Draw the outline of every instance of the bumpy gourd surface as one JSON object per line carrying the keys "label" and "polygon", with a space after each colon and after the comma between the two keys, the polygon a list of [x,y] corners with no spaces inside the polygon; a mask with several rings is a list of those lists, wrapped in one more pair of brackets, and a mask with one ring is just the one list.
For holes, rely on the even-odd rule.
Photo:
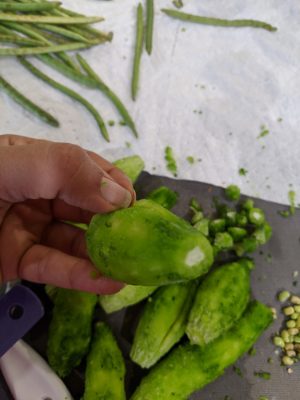
{"label": "bumpy gourd surface", "polygon": [[126,400],[124,386],[125,366],[122,354],[119,348],[108,324],[101,322],[97,322],[94,327],[94,331],[91,349],[88,355],[85,379],[85,391],[83,400]]}
{"label": "bumpy gourd surface", "polygon": [[117,293],[110,295],[99,295],[99,302],[101,306],[107,314],[114,312],[130,305],[136,304],[147,297],[154,292],[158,288],[155,286],[141,286],[127,285]]}
{"label": "bumpy gourd surface", "polygon": [[47,347],[47,353],[48,361],[52,369],[58,373],[62,377],[67,376],[81,361],[88,351],[92,333],[91,325],[92,321],[94,308],[97,302],[97,295],[80,291],[68,289],[58,288],[53,311],[53,317],[49,329],[49,337]]}
{"label": "bumpy gourd surface", "polygon": [[135,203],[133,207],[108,214],[99,214],[94,216],[86,233],[87,246],[88,252],[92,261],[102,274],[118,281],[131,284],[155,286],[181,282],[186,280],[193,279],[206,273],[213,262],[212,248],[207,239],[188,223],[161,206],[149,200],[142,200]]}
{"label": "bumpy gourd surface", "polygon": [[194,280],[183,283],[165,286],[158,289],[148,300],[136,330],[130,356],[132,360],[140,365],[144,368],[149,368],[159,360],[173,345],[179,341],[184,334],[187,322],[188,315],[196,292],[197,282]]}
{"label": "bumpy gourd surface", "polygon": [[130,400],[184,400],[188,399],[191,393],[200,389],[223,373],[225,368],[233,364],[240,356],[248,351],[252,347],[259,336],[273,321],[273,317],[271,312],[266,306],[256,301],[254,301],[249,304],[243,317],[229,330],[223,335],[216,340],[203,347],[187,343],[178,347],[174,350],[145,377]]}
{"label": "bumpy gourd surface", "polygon": [[203,281],[198,288],[194,303],[191,309],[186,332],[192,344],[204,345],[216,338],[222,333],[228,329],[240,318],[248,303],[250,294],[250,272],[248,267],[243,263],[234,262],[230,264],[224,265],[216,269],[207,277]]}

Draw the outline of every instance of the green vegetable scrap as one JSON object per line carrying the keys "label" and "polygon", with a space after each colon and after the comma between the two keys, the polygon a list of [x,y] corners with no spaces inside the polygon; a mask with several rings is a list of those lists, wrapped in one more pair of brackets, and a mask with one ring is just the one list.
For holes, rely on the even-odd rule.
{"label": "green vegetable scrap", "polygon": [[264,221],[265,220],[265,216],[262,210],[254,207],[249,210],[248,215],[249,222],[254,224],[257,226],[261,225]]}
{"label": "green vegetable scrap", "polygon": [[233,367],[234,371],[242,378],[244,378],[244,376],[241,371],[241,370],[234,366]]}
{"label": "green vegetable scrap", "polygon": [[190,163],[190,164],[194,164],[194,158],[190,156],[188,156],[187,159]]}
{"label": "green vegetable scrap", "polygon": [[147,15],[146,34],[146,50],[150,56],[152,49],[153,27],[154,15],[154,0],[147,0]]}
{"label": "green vegetable scrap", "polygon": [[151,200],[165,208],[169,210],[177,203],[178,199],[179,196],[177,192],[173,192],[173,191],[163,186],[155,190],[147,196],[147,200]]}
{"label": "green vegetable scrap", "polygon": [[275,361],[273,359],[269,358],[268,361],[268,363],[273,363]]}
{"label": "green vegetable scrap", "polygon": [[139,74],[140,60],[142,50],[143,36],[143,9],[141,3],[139,3],[137,11],[137,28],[136,41],[135,54],[133,71],[132,82],[132,99],[135,100],[138,87]]}
{"label": "green vegetable scrap", "polygon": [[256,137],[259,138],[266,136],[268,133],[269,135],[269,130],[267,130],[262,127],[262,132]]}
{"label": "green vegetable scrap", "polygon": [[138,177],[145,167],[145,166],[144,162],[140,156],[137,155],[120,159],[119,159],[112,164],[119,168],[128,176],[132,183],[135,183]]}
{"label": "green vegetable scrap", "polygon": [[190,204],[191,208],[192,208],[197,211],[203,211],[203,208],[199,206],[195,199],[193,198],[190,200]]}
{"label": "green vegetable scrap", "polygon": [[136,330],[130,356],[133,361],[144,368],[149,368],[153,365],[164,355],[168,352],[173,345],[179,341],[184,334],[187,323],[189,312],[192,305],[198,284],[197,280],[192,280],[181,284],[164,286],[158,289],[152,297],[152,301],[147,303]]}
{"label": "green vegetable scrap", "polygon": [[240,189],[235,185],[231,185],[226,188],[225,192],[228,199],[234,201],[239,199],[240,193]]}
{"label": "green vegetable scrap", "polygon": [[256,355],[256,351],[253,347],[249,352],[249,353],[251,356],[255,356]]}
{"label": "green vegetable scrap", "polygon": [[107,314],[117,311],[125,307],[138,303],[146,298],[154,292],[157,288],[157,286],[145,286],[131,285],[127,285],[117,293],[109,295],[99,295],[99,303],[106,313]]}
{"label": "green vegetable scrap", "polygon": [[183,4],[182,0],[177,0],[177,1],[175,0],[171,3],[173,3],[175,7],[179,9],[180,8],[182,8],[184,4]]}
{"label": "green vegetable scrap", "polygon": [[213,262],[212,248],[206,238],[187,222],[173,214],[161,206],[149,200],[139,200],[132,207],[107,214],[98,214],[93,217],[86,233],[87,247],[89,255],[96,268],[98,268],[103,275],[119,281],[131,284],[153,286],[175,283],[195,278],[206,273]]}
{"label": "green vegetable scrap", "polygon": [[108,122],[109,126],[114,126],[115,124],[115,122],[111,120]]}
{"label": "green vegetable scrap", "polygon": [[218,247],[220,250],[221,251],[225,251],[231,249],[233,246],[233,239],[231,235],[227,232],[218,232],[220,233],[216,233],[214,241],[214,246]]}
{"label": "green vegetable scrap", "polygon": [[169,147],[168,146],[165,150],[165,155],[166,153],[165,159],[167,162],[167,169],[172,173],[174,177],[177,177],[177,166],[172,149]]}
{"label": "green vegetable scrap", "polygon": [[290,206],[290,213],[293,214],[295,213],[295,197],[296,195],[294,191],[289,191],[289,197],[291,205]]}
{"label": "green vegetable scrap", "polygon": [[243,245],[245,253],[251,253],[255,251],[258,247],[258,241],[254,238],[244,238],[242,244],[243,242]]}
{"label": "green vegetable scrap", "polygon": [[189,320],[186,331],[191,343],[203,346],[225,333],[229,329],[236,323],[243,313],[248,304],[250,293],[250,269],[243,263],[236,262],[224,265],[215,270],[200,284],[189,316]]}
{"label": "green vegetable scrap", "polygon": [[270,380],[270,373],[260,373],[254,372],[254,375],[257,376],[258,376],[267,380]]}
{"label": "green vegetable scrap", "polygon": [[124,385],[125,365],[122,354],[108,324],[101,322],[97,322],[94,326],[94,331],[92,343],[90,351],[87,357],[87,364],[85,376],[85,392],[82,400],[108,399],[121,400],[126,400]]}
{"label": "green vegetable scrap", "polygon": [[187,21],[193,22],[201,24],[210,25],[229,27],[244,27],[249,26],[257,28],[262,28],[266,29],[270,31],[275,31],[278,29],[266,23],[260,21],[250,20],[225,20],[194,15],[188,14],[173,10],[165,9],[160,10],[171,17],[182,20]]}
{"label": "green vegetable scrap", "polygon": [[239,174],[245,176],[247,176],[245,175],[249,172],[243,168],[240,168],[239,170]]}
{"label": "green vegetable scrap", "polygon": [[92,334],[92,321],[94,309],[97,302],[97,295],[80,291],[68,289],[59,288],[54,302],[53,317],[49,329],[49,337],[47,345],[47,355],[49,364],[54,371],[58,373],[60,377],[64,377],[70,374],[75,367],[80,364],[83,357],[87,354],[89,347]]}
{"label": "green vegetable scrap", "polygon": [[289,211],[278,211],[278,214],[282,215],[283,217],[287,217],[291,214],[290,213]]}
{"label": "green vegetable scrap", "polygon": [[235,325],[217,340],[215,340],[203,347],[192,345],[189,342],[179,346],[175,349],[161,362],[154,367],[147,376],[143,378],[140,385],[131,398],[131,400],[143,400],[147,398],[153,400],[162,400],[187,399],[193,391],[200,389],[223,373],[224,369],[235,363],[237,359],[251,348],[261,333],[272,323],[273,319],[271,311],[265,306],[255,300],[249,304],[245,313],[236,325]]}

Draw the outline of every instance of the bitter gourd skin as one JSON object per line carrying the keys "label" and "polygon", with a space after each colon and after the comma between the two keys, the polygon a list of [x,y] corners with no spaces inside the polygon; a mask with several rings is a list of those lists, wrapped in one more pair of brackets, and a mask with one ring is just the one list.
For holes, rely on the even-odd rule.
{"label": "bitter gourd skin", "polygon": [[90,351],[87,357],[87,364],[85,376],[85,392],[82,400],[126,400],[124,385],[125,365],[122,354],[119,348],[108,324],[101,322],[97,322],[94,326],[92,343]]}
{"label": "bitter gourd skin", "polygon": [[60,377],[64,377],[71,373],[74,368],[79,365],[83,357],[87,354],[89,347],[92,334],[92,327],[91,327],[94,309],[97,302],[97,295],[95,294],[69,289],[58,288],[54,303],[53,316],[49,329],[49,337],[47,345],[47,353],[48,361],[52,369],[58,373]]}
{"label": "bitter gourd skin", "polygon": [[181,282],[199,277],[208,271],[213,262],[213,254],[211,246],[207,239],[198,231],[188,223],[161,206],[149,200],[139,200],[132,207],[107,214],[98,214],[93,217],[86,233],[87,249],[94,266],[104,275],[117,281],[136,285],[157,286]]}
{"label": "bitter gourd skin", "polygon": [[189,319],[186,331],[191,343],[203,346],[215,339],[232,326],[241,316],[248,304],[250,293],[250,271],[245,263],[234,262],[234,263],[224,265],[216,269],[209,275],[205,278],[198,288],[194,302],[190,312]]}
{"label": "bitter gourd skin", "polygon": [[198,284],[198,280],[192,280],[190,281],[161,287],[149,298],[142,315],[135,333],[132,348],[130,354],[132,360],[144,368],[149,368],[153,365],[164,355],[168,352],[173,345],[179,341],[184,334],[187,323],[189,312],[192,305]]}
{"label": "bitter gourd skin", "polygon": [[148,297],[150,295],[157,289],[157,286],[141,286],[127,285],[117,293],[110,295],[99,295],[99,303],[106,313],[107,314],[117,311],[123,308],[137,303]]}
{"label": "bitter gourd skin", "polygon": [[202,388],[207,384],[213,381],[220,375],[224,374],[224,369],[235,363],[238,358],[249,350],[254,344],[260,335],[273,322],[273,314],[267,307],[257,301],[253,301],[248,306],[243,316],[235,325],[216,340],[203,347],[186,343],[177,347],[161,362],[154,367],[146,377],[142,379],[141,383],[133,395],[130,400],[184,400],[188,399],[191,393]]}

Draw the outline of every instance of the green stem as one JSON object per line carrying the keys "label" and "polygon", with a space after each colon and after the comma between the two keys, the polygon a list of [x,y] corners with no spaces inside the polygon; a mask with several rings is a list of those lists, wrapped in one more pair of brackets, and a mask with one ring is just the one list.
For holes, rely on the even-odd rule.
{"label": "green stem", "polygon": [[35,67],[22,57],[17,57],[22,64],[26,68],[35,75],[53,87],[59,90],[70,97],[75,99],[88,109],[94,117],[97,122],[102,134],[106,141],[110,142],[108,135],[106,127],[103,120],[99,114],[96,110],[90,103],[75,92],[53,80],[47,76],[37,69]]}
{"label": "green stem", "polygon": [[104,19],[101,17],[64,17],[46,16],[24,15],[10,14],[0,13],[0,21],[18,22],[31,23],[36,23],[61,24],[82,24],[98,22]]}
{"label": "green stem", "polygon": [[140,60],[142,50],[143,32],[143,11],[141,3],[139,3],[137,13],[137,30],[136,41],[135,54],[133,71],[132,82],[132,99],[135,100],[138,87],[139,72]]}
{"label": "green stem", "polygon": [[4,49],[0,49],[0,56],[15,55],[31,55],[44,54],[61,52],[75,50],[83,48],[90,47],[90,46],[84,43],[72,43],[70,44],[58,45],[41,47],[29,48],[18,48]]}
{"label": "green stem", "polygon": [[10,35],[1,35],[0,33],[0,42],[9,43],[14,43],[23,45],[34,46],[39,46],[43,45],[43,43],[38,41],[26,38],[23,38],[17,35],[12,36]]}
{"label": "green stem", "polygon": [[15,89],[7,82],[0,76],[0,88],[1,88],[14,100],[22,106],[40,119],[49,124],[55,127],[58,127],[59,125],[58,121],[56,120],[49,114],[37,106],[25,97]]}
{"label": "green stem", "polygon": [[85,60],[78,54],[77,53],[76,57],[81,66],[85,71],[94,81],[100,85],[98,88],[104,92],[109,99],[110,99],[117,109],[122,117],[126,125],[128,125],[132,130],[136,138],[138,137],[138,133],[137,132],[134,124],[132,120],[125,107],[118,97],[107,87],[99,77],[93,70]]}
{"label": "green stem", "polygon": [[12,11],[31,12],[49,10],[57,7],[62,3],[60,2],[46,2],[35,4],[28,4],[8,3],[1,3],[0,1],[0,10],[5,11]]}
{"label": "green stem", "polygon": [[146,34],[146,50],[150,56],[152,49],[153,27],[154,15],[154,5],[153,0],[147,0],[147,15]]}
{"label": "green stem", "polygon": [[166,9],[160,10],[165,13],[169,16],[178,19],[198,23],[200,24],[211,25],[229,27],[244,27],[249,26],[257,28],[262,28],[271,31],[275,31],[278,29],[266,23],[260,21],[252,20],[225,20],[205,17],[188,14],[179,11]]}

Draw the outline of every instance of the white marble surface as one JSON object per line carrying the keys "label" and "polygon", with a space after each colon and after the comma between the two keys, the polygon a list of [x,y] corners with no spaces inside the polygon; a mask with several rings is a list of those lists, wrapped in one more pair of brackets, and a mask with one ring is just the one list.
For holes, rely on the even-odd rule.
{"label": "white marble surface", "polygon": [[[86,88],[73,82],[31,57],[33,63],[53,78],[78,92],[92,103],[106,121],[115,120],[116,126],[108,127],[111,143],[104,141],[93,118],[83,106],[35,78],[12,57],[0,58],[0,73],[8,81],[59,120],[60,128],[52,128],[30,115],[0,90],[0,134],[10,133],[58,141],[72,142],[97,152],[111,161],[134,154],[142,156],[150,173],[171,176],[166,167],[164,152],[166,146],[172,146],[178,163],[178,178],[202,181],[222,186],[234,183],[246,194],[281,203],[289,204],[288,193],[292,186],[296,193],[296,202],[300,202],[299,158],[300,152],[299,122],[300,113],[300,17],[298,4],[293,0],[200,0],[184,0],[182,11],[200,15],[231,19],[259,19],[279,28],[276,32],[252,28],[228,28],[199,25],[172,19],[161,12],[160,8],[174,8],[171,0],[155,0],[153,52],[150,58],[144,49],[141,60],[139,89],[136,102],[131,101],[131,80],[135,40],[137,0],[63,0],[63,6],[87,15],[103,15],[106,21],[94,25],[102,30],[114,32],[114,40],[81,53],[105,82],[125,103],[135,123],[140,136],[137,141],[128,127],[119,126],[120,117],[112,104],[101,92]],[[186,159],[187,155],[202,160],[191,165]],[[258,139],[263,124],[270,133]],[[246,176],[238,175],[239,168],[247,170]],[[126,147],[125,142],[131,143],[131,148]]]}

